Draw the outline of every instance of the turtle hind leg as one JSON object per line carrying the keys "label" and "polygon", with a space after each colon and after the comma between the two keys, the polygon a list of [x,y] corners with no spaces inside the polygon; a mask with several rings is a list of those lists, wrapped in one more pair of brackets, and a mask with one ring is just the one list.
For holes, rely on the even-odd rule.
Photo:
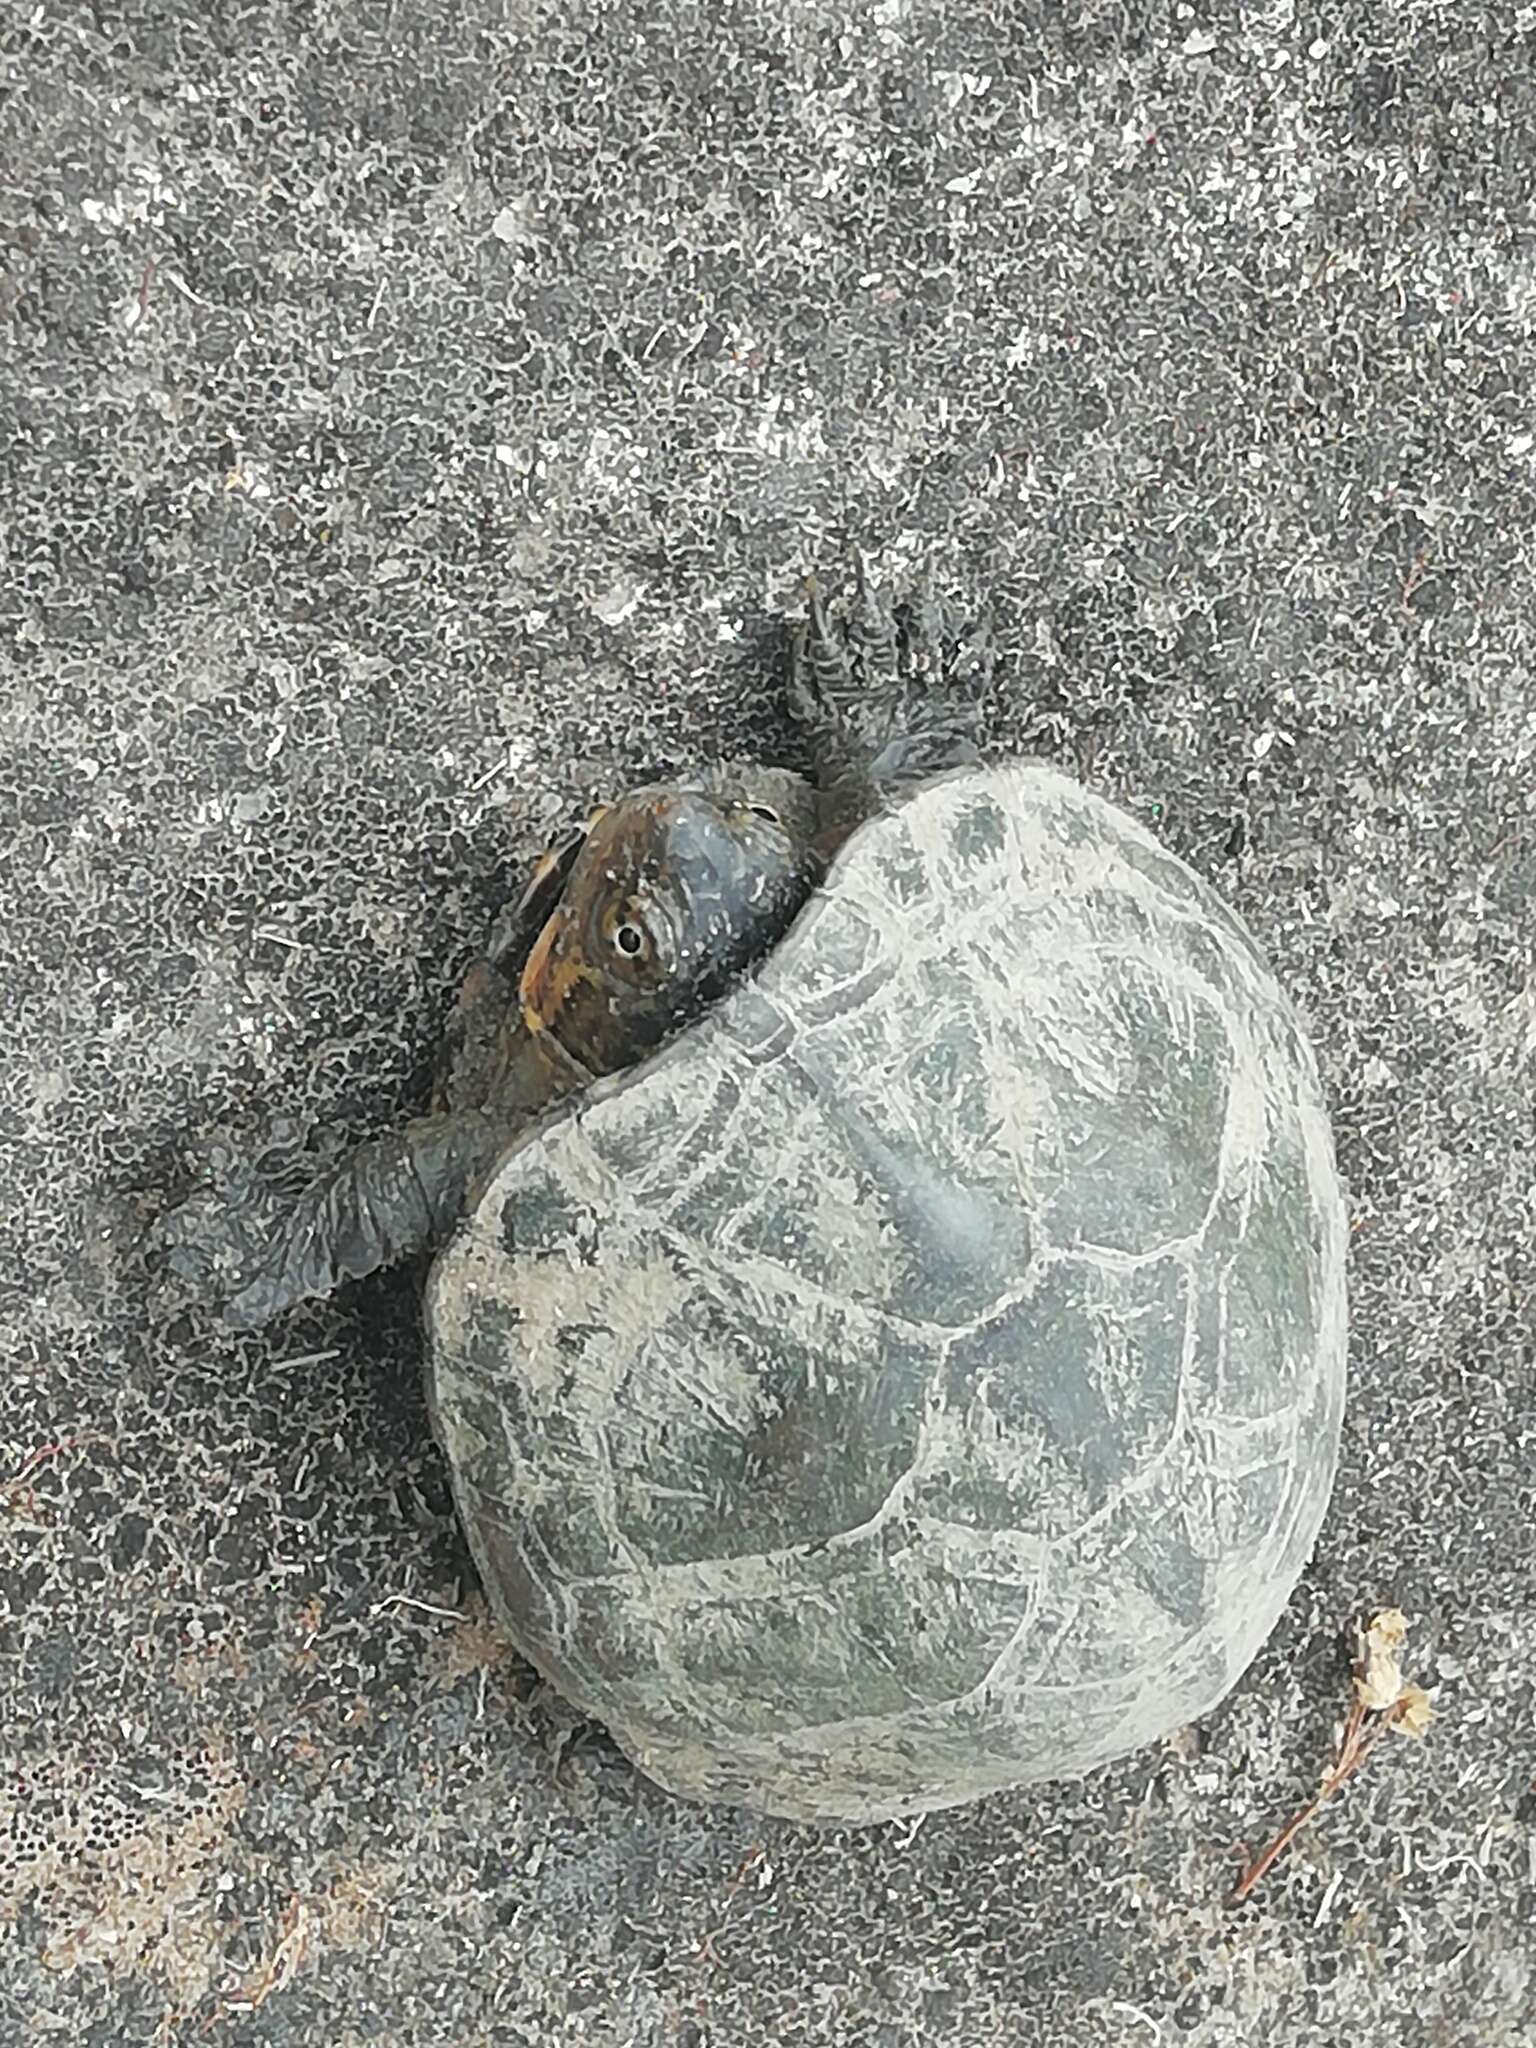
{"label": "turtle hind leg", "polygon": [[790,709],[812,735],[825,785],[852,816],[869,810],[906,785],[976,759],[982,694],[991,675],[993,657],[990,633],[984,619],[969,619],[925,588],[914,602],[891,606],[873,584],[862,555],[856,561],[857,590],[842,622],[833,623],[814,578],[809,582],[807,618],[791,641]]}

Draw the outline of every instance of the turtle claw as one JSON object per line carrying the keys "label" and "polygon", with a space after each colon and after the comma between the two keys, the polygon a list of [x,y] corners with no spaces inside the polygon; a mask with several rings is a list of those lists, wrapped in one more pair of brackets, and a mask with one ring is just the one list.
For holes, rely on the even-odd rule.
{"label": "turtle claw", "polygon": [[336,1153],[338,1142],[323,1135],[316,1144],[301,1124],[279,1117],[265,1130],[242,1144],[223,1128],[210,1132],[189,1158],[191,1184],[183,1199],[159,1217],[147,1233],[146,1252],[157,1277],[157,1301],[166,1312],[192,1307],[217,1307],[227,1316],[227,1305],[260,1273],[293,1202]]}
{"label": "turtle claw", "polygon": [[854,710],[855,682],[846,642],[835,633],[824,604],[819,584],[813,575],[806,579],[807,620],[795,629],[791,649],[789,688],[790,709],[798,722],[813,733],[841,731]]}
{"label": "turtle claw", "polygon": [[821,753],[824,785],[849,797],[854,815],[893,790],[976,759],[981,694],[991,674],[994,650],[985,618],[967,618],[936,596],[930,574],[912,601],[892,606],[875,583],[863,552],[854,553],[855,594],[843,620],[834,626],[816,577],[807,577],[807,618],[793,633],[788,694],[792,713],[811,734]]}
{"label": "turtle claw", "polygon": [[903,661],[902,639],[897,617],[871,579],[867,559],[860,550],[855,556],[856,591],[842,627],[833,625],[817,578],[807,577],[807,620],[795,634],[791,666],[791,706],[801,723],[813,730],[826,729],[866,739],[873,737],[872,721],[884,725],[884,710],[900,696]]}
{"label": "turtle claw", "polygon": [[207,1149],[201,1185],[159,1222],[158,1246],[164,1271],[189,1302],[216,1308],[226,1327],[255,1330],[303,1301],[325,1298],[341,1286],[441,1243],[466,1206],[469,1192],[509,1139],[507,1119],[497,1112],[475,1110],[417,1118],[399,1130],[327,1158],[290,1144],[240,1154],[221,1139]]}
{"label": "turtle claw", "polygon": [[860,551],[855,555],[856,597],[847,628],[849,643],[866,689],[890,693],[900,688],[902,652],[898,619],[870,577],[866,556]]}

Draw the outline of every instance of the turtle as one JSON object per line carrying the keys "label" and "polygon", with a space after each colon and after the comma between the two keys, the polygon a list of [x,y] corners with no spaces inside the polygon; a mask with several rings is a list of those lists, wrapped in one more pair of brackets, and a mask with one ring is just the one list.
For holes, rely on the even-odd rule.
{"label": "turtle", "polygon": [[820,1826],[883,1822],[1094,1769],[1161,1740],[1222,1702],[1272,1631],[1314,1548],[1336,1472],[1346,1381],[1345,1209],[1317,1061],[1300,1016],[1236,911],[1129,813],[1047,762],[982,754],[977,708],[993,655],[986,629],[930,599],[894,606],[859,564],[852,598],[835,617],[815,582],[790,644],[788,703],[809,739],[817,775],[739,767],[634,791],[544,856],[468,982],[431,1114],[336,1163],[263,1230],[258,1257],[227,1287],[226,1317],[249,1327],[395,1258],[424,1250],[427,1407],[490,1606],[516,1650],[666,1791]]}

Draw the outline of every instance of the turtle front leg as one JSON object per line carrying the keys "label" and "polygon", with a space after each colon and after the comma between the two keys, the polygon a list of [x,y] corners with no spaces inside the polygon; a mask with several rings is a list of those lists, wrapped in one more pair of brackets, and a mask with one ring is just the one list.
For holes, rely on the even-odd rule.
{"label": "turtle front leg", "polygon": [[789,696],[792,712],[810,732],[825,766],[824,784],[854,820],[914,783],[976,760],[981,693],[990,677],[994,656],[985,620],[967,619],[926,591],[913,603],[890,607],[873,585],[861,555],[856,558],[857,589],[843,622],[833,623],[814,578],[809,583],[807,621],[795,631],[791,650]]}
{"label": "turtle front leg", "polygon": [[257,1173],[225,1160],[223,1187],[189,1201],[165,1220],[160,1233],[174,1271],[222,1299],[222,1320],[235,1329],[256,1329],[305,1299],[327,1297],[346,1281],[360,1278],[445,1241],[481,1178],[490,1171],[514,1133],[516,1119],[493,1110],[466,1110],[418,1118],[397,1131],[357,1147],[291,1199]]}

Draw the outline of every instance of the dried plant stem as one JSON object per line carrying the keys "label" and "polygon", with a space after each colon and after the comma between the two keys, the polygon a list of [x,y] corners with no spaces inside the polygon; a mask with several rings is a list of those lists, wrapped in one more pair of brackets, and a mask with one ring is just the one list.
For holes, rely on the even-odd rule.
{"label": "dried plant stem", "polygon": [[1366,1728],[1367,1706],[1357,1697],[1352,1705],[1340,1741],[1335,1761],[1314,1797],[1291,1818],[1256,1859],[1247,1864],[1229,1898],[1235,1904],[1247,1897],[1304,1827],[1362,1765],[1384,1733],[1400,1718],[1400,1702],[1380,1713],[1373,1726]]}

